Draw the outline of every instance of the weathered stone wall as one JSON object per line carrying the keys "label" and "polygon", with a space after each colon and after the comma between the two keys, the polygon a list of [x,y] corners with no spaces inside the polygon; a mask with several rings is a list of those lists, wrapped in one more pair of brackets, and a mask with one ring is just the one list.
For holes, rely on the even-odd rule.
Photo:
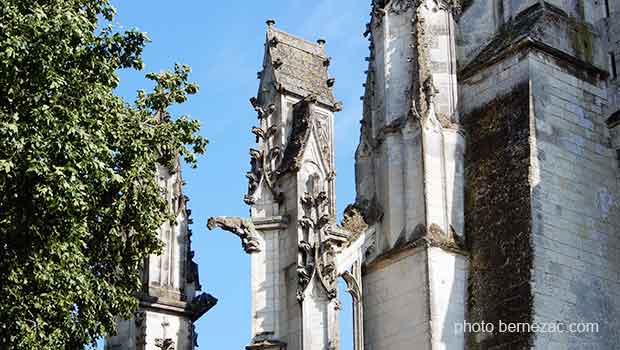
{"label": "weathered stone wall", "polygon": [[535,119],[536,153],[532,155],[532,164],[535,168],[532,175],[532,186],[534,265],[533,287],[534,299],[534,320],[541,322],[595,322],[599,324],[599,332],[574,334],[566,333],[539,334],[536,338],[536,348],[570,347],[582,349],[620,349],[620,251],[620,195],[617,178],[617,163],[603,112],[606,108],[607,94],[604,81],[588,77],[577,69],[542,53],[535,52],[530,55],[530,67],[533,108]]}
{"label": "weathered stone wall", "polygon": [[159,184],[166,194],[166,198],[170,212],[176,214],[176,220],[173,224],[166,220],[158,231],[159,238],[164,244],[162,255],[153,255],[148,258],[148,266],[145,266],[146,272],[144,280],[145,286],[150,295],[166,297],[178,300],[194,297],[195,287],[186,282],[189,251],[189,246],[188,225],[185,209],[186,199],[183,195],[181,185],[182,181],[180,171],[172,172],[162,166],[158,166],[158,180]]}
{"label": "weathered stone wall", "polygon": [[[464,106],[468,107],[463,120],[467,134],[466,177],[465,228],[471,256],[469,285],[468,316],[470,322],[487,322],[498,325],[500,320],[507,322],[530,322],[532,318],[532,294],[530,285],[532,262],[532,224],[529,173],[530,139],[529,87],[527,81],[527,60],[515,56],[485,70],[463,82],[461,86]],[[501,345],[527,349],[532,340],[530,334],[504,334],[497,332],[469,334],[469,348],[474,349],[486,349]]]}
{"label": "weathered stone wall", "polygon": [[365,348],[375,350],[391,350],[430,349],[430,334],[428,294],[427,252],[423,247],[413,250],[409,250],[386,260],[378,261],[365,269],[363,281],[364,309],[364,326]]}
{"label": "weathered stone wall", "polygon": [[504,20],[501,17],[503,13],[498,1],[472,0],[468,4],[458,23],[458,34],[456,43],[459,67],[465,67],[491,40]]}
{"label": "weathered stone wall", "polygon": [[[488,58],[490,63],[469,71],[460,83],[462,108],[467,131],[467,179],[466,230],[472,257],[470,280],[469,318],[473,322],[524,321],[543,322],[597,322],[599,333],[478,334],[470,337],[470,347],[477,348],[510,344],[539,349],[570,348],[614,349],[618,347],[619,271],[620,214],[615,146],[620,145],[604,124],[610,109],[603,70],[602,58],[606,49],[600,33],[593,27],[576,25],[555,9],[534,21],[542,30],[528,33],[546,45],[523,46],[511,55],[498,46]],[[595,8],[590,8],[591,17],[585,17],[588,22],[600,15]]]}
{"label": "weathered stone wall", "polygon": [[429,247],[427,251],[428,257],[428,277],[431,323],[432,327],[431,334],[431,341],[434,350],[465,349],[465,337],[460,334],[457,325],[466,319],[466,312],[468,267],[468,258],[461,254],[450,252],[438,247]]}
{"label": "weathered stone wall", "polygon": [[174,343],[175,349],[183,350],[190,349],[194,349],[194,329],[190,320],[186,317],[158,312],[149,310],[140,311],[139,321],[133,320],[120,321],[118,325],[119,331],[117,335],[106,339],[105,350],[153,350],[162,349],[156,344],[164,339],[171,339]]}
{"label": "weathered stone wall", "polygon": [[610,2],[610,19],[608,19],[608,45],[610,81],[608,93],[609,93],[609,101],[608,116],[620,110],[620,30],[620,20],[612,20],[611,18],[616,19],[620,18],[620,2]]}

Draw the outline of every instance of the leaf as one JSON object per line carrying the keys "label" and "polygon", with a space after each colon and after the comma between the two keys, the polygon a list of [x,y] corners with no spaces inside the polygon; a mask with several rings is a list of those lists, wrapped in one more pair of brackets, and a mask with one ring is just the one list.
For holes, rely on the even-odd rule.
{"label": "leaf", "polygon": [[115,32],[110,22],[116,12],[107,0],[66,1],[0,0],[0,197],[0,284],[0,347],[20,350],[27,349],[53,350],[67,348],[82,348],[104,334],[114,334],[117,317],[129,317],[138,305],[135,296],[141,287],[139,264],[147,255],[159,252],[161,247],[156,231],[168,216],[168,209],[154,172],[160,160],[171,169],[178,168],[178,154],[195,165],[195,153],[202,153],[207,142],[198,133],[200,124],[185,118],[177,118],[168,111],[173,104],[185,102],[199,87],[188,81],[190,67],[176,64],[173,70],[147,74],[146,78],[155,82],[153,91],[140,91],[133,105],[115,94],[119,69],[143,69],[142,51],[149,37],[140,31]]}

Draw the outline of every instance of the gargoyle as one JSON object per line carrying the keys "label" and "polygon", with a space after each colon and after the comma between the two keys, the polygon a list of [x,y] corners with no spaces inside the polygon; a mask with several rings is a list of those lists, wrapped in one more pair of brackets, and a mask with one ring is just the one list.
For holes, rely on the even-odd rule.
{"label": "gargoyle", "polygon": [[258,127],[253,127],[251,130],[252,133],[256,135],[256,142],[258,143],[260,139],[265,139],[265,134],[264,130]]}
{"label": "gargoyle", "polygon": [[258,234],[251,220],[237,217],[219,216],[221,217],[212,217],[208,219],[207,227],[211,230],[216,227],[218,227],[224,230],[232,233],[238,236],[241,240],[242,246],[246,253],[251,254],[261,251],[260,242],[258,238]]}
{"label": "gargoyle", "polygon": [[266,113],[263,107],[259,104],[257,98],[255,97],[250,98],[250,100],[252,106],[257,113],[259,118],[260,119],[266,116]]}
{"label": "gargoyle", "polygon": [[266,130],[266,131],[261,128],[257,127],[253,127],[251,130],[252,133],[256,135],[256,142],[258,143],[260,139],[267,140],[276,133],[278,129],[276,125],[273,125]]}

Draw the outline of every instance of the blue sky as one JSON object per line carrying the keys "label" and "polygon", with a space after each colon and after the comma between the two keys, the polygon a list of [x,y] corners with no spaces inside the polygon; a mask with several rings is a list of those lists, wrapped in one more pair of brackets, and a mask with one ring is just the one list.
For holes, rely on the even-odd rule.
{"label": "blue sky", "polygon": [[[118,29],[137,28],[148,33],[152,41],[144,52],[146,67],[144,72],[121,72],[120,94],[133,101],[136,89],[151,87],[143,78],[145,72],[170,68],[176,63],[186,63],[192,67],[191,79],[201,86],[200,92],[183,105],[173,110],[178,114],[187,114],[202,121],[202,134],[211,141],[196,170],[186,169],[183,174],[187,184],[185,191],[191,200],[189,204],[193,214],[193,241],[203,289],[217,297],[220,302],[197,323],[200,349],[243,349],[250,339],[250,271],[249,259],[242,250],[238,239],[221,231],[208,231],[206,227],[207,217],[217,215],[248,216],[248,208],[242,200],[247,188],[245,173],[249,168],[248,149],[254,145],[254,136],[249,132],[257,118],[248,101],[257,92],[256,72],[261,69],[266,18],[274,18],[279,28],[312,41],[320,37],[327,38],[327,52],[332,58],[331,75],[336,77],[335,95],[344,103],[344,110],[336,115],[335,132],[337,175],[337,202],[339,214],[355,198],[354,181],[354,152],[359,138],[362,86],[369,44],[362,36],[370,9],[370,0],[326,0],[312,1],[290,0],[232,1],[192,0],[134,0],[130,1],[112,0],[118,11],[115,23]],[[343,296],[343,350],[352,349],[350,333],[350,297]]]}

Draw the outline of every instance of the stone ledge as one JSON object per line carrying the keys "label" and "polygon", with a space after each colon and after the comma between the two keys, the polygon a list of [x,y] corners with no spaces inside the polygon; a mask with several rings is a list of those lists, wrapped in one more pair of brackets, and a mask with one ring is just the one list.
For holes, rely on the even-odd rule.
{"label": "stone ledge", "polygon": [[433,234],[433,230],[428,230],[431,231],[422,237],[395,247],[380,255],[371,262],[367,264],[364,264],[362,268],[364,273],[378,270],[383,268],[405,258],[426,250],[432,247],[436,247],[448,252],[463,256],[469,256],[469,253],[459,244],[448,239],[448,237],[437,237],[437,235]]}
{"label": "stone ledge", "polygon": [[573,48],[574,52],[568,52],[566,47],[559,48],[551,46],[548,42],[552,41],[551,34],[547,32],[548,26],[545,22],[562,23],[568,33],[574,30],[579,33],[584,32],[587,37],[594,37],[593,29],[583,24],[576,24],[571,22],[571,18],[551,4],[546,3],[544,8],[537,4],[519,14],[514,20],[506,24],[474,59],[457,73],[459,80],[468,79],[479,71],[494,64],[508,56],[516,52],[529,49],[536,49],[556,58],[564,61],[578,69],[584,71],[589,75],[587,80],[594,80],[598,78],[605,79],[609,76],[609,72],[583,59],[579,55],[593,54],[594,48],[590,47],[585,53]]}
{"label": "stone ledge", "polygon": [[171,313],[184,315],[188,317],[193,321],[197,320],[205,313],[217,304],[218,299],[206,293],[203,293],[195,298],[190,302],[161,298],[145,295],[141,296],[139,304],[142,308]]}
{"label": "stone ledge", "polygon": [[266,230],[285,229],[288,227],[289,219],[287,216],[270,216],[272,217],[258,218],[252,218],[252,222],[257,230]]}
{"label": "stone ledge", "polygon": [[261,341],[253,342],[245,347],[246,350],[265,350],[269,349],[282,350],[286,350],[287,346],[287,343],[276,340],[263,340]]}

